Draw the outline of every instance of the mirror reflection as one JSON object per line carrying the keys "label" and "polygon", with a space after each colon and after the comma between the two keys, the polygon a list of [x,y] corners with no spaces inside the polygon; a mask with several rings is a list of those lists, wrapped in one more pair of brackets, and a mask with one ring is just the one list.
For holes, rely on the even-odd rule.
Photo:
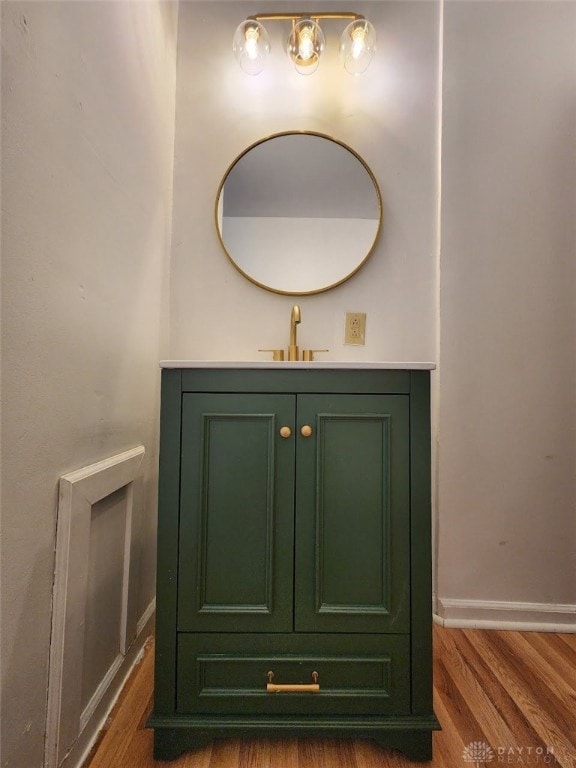
{"label": "mirror reflection", "polygon": [[295,295],[323,292],[347,280],[362,266],[374,247],[381,226],[381,198],[375,178],[362,159],[351,149],[331,138],[318,133],[281,133],[252,145],[230,167],[218,190],[216,213],[218,233],[225,251],[238,270],[251,281],[264,288],[280,293]]}

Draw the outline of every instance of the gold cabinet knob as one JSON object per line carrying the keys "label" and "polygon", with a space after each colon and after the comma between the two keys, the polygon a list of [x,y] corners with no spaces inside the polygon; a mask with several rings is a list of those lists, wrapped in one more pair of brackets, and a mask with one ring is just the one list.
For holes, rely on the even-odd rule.
{"label": "gold cabinet knob", "polygon": [[284,438],[288,438],[292,435],[292,431],[290,427],[288,426],[284,426],[280,428],[279,432],[281,437]]}
{"label": "gold cabinet knob", "polygon": [[313,431],[312,427],[309,425],[303,425],[300,431],[302,436],[305,437],[309,437],[312,435]]}

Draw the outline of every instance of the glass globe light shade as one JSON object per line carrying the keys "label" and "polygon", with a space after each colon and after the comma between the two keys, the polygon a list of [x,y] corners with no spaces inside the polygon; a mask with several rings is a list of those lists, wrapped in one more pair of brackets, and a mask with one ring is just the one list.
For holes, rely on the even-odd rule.
{"label": "glass globe light shade", "polygon": [[297,71],[301,74],[311,74],[317,69],[320,56],[325,46],[325,37],[318,23],[311,19],[302,19],[295,24],[287,41],[287,51],[289,56],[293,62]]}
{"label": "glass globe light shade", "polygon": [[371,62],[376,50],[376,32],[372,24],[368,21],[364,19],[359,19],[350,23],[345,29],[342,35],[340,45],[340,59],[347,72],[354,75],[362,74],[368,67]]}
{"label": "glass globe light shade", "polygon": [[243,71],[250,75],[256,75],[261,73],[265,66],[266,58],[270,51],[270,43],[268,33],[262,24],[256,20],[252,20],[248,19],[240,24],[235,32],[233,40],[233,50],[235,57]]}

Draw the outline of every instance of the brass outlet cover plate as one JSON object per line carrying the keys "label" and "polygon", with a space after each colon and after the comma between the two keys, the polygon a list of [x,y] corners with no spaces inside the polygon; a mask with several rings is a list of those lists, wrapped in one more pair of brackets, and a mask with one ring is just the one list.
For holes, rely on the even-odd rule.
{"label": "brass outlet cover plate", "polygon": [[344,343],[348,345],[365,345],[366,313],[358,312],[346,312],[345,331],[345,339]]}

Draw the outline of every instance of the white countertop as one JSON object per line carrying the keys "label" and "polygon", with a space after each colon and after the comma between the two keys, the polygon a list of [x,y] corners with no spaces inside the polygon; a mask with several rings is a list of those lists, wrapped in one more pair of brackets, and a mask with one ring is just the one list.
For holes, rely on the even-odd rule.
{"label": "white countertop", "polygon": [[311,362],[305,361],[282,361],[276,362],[271,360],[263,361],[232,361],[210,360],[164,360],[160,362],[160,368],[182,369],[186,368],[223,369],[346,369],[369,370],[435,370],[436,364],[432,362],[399,362],[377,361],[315,361]]}

